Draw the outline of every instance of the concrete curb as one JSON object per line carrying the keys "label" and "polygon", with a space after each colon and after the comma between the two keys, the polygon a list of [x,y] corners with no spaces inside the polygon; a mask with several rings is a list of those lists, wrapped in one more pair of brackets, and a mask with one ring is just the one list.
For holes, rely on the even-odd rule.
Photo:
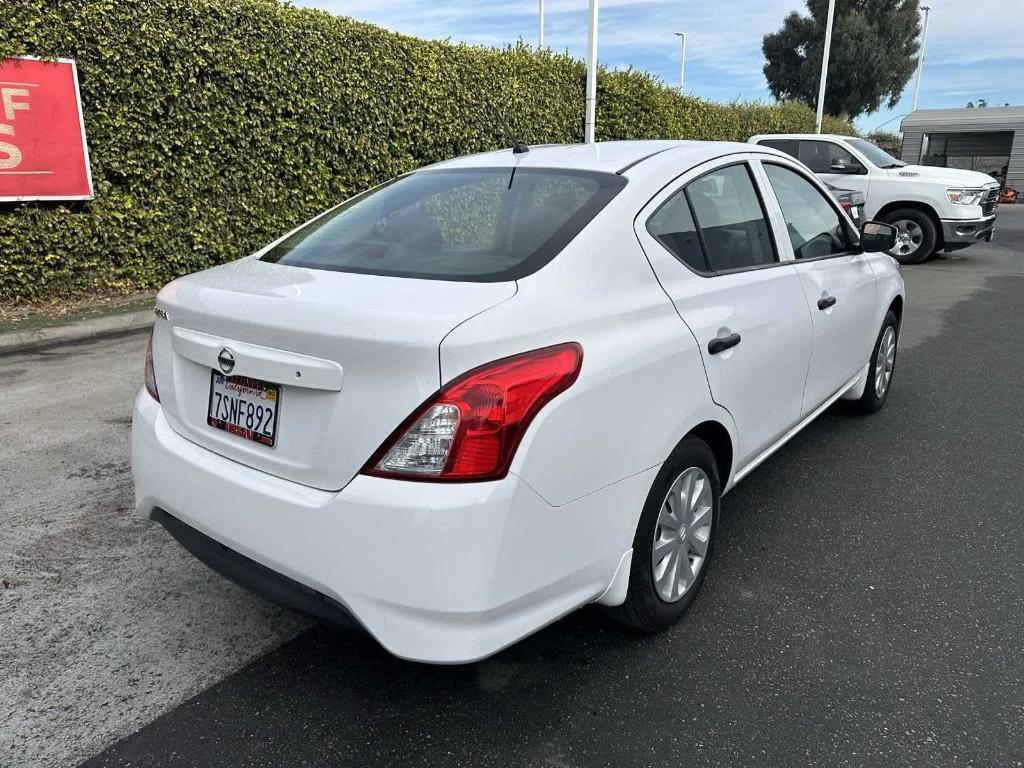
{"label": "concrete curb", "polygon": [[38,328],[29,330],[0,333],[0,355],[22,352],[60,344],[85,340],[146,329],[152,326],[154,319],[153,308],[148,309],[84,319],[67,324]]}

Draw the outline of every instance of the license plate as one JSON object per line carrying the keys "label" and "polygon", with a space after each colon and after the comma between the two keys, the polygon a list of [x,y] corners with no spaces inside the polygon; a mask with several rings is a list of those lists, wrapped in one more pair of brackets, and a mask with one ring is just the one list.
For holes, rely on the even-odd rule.
{"label": "license plate", "polygon": [[851,206],[850,212],[851,218],[855,221],[859,220],[860,214],[858,206]]}
{"label": "license plate", "polygon": [[237,436],[271,447],[275,446],[280,399],[280,385],[240,376],[230,377],[212,370],[207,422],[209,426],[226,431]]}

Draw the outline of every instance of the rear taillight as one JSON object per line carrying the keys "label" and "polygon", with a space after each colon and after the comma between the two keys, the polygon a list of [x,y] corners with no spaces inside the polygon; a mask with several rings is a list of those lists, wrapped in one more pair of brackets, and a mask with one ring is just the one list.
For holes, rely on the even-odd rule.
{"label": "rear taillight", "polygon": [[155,375],[153,360],[153,334],[151,333],[146,352],[145,365],[145,388],[152,398],[159,402],[160,398]]}
{"label": "rear taillight", "polygon": [[556,396],[571,386],[578,376],[582,361],[582,348],[577,343],[566,343],[502,359],[474,369],[452,381],[418,408],[385,442],[363,468],[363,474],[409,480],[461,482],[500,479],[506,475],[517,447],[535,415]]}
{"label": "rear taillight", "polygon": [[840,201],[840,205],[843,210],[848,213],[850,212],[852,206],[851,203],[844,201]]}

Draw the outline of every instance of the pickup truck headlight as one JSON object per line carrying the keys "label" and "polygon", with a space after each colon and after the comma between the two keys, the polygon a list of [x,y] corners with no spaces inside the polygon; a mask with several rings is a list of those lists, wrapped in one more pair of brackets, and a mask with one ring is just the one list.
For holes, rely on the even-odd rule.
{"label": "pickup truck headlight", "polygon": [[946,190],[947,196],[950,202],[954,204],[965,205],[976,205],[980,204],[985,194],[985,190],[978,188],[951,188]]}

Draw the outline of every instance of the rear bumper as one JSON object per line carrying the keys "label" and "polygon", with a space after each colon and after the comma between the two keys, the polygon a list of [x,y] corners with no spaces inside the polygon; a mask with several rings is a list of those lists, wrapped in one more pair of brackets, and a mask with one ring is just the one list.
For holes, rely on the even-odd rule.
{"label": "rear bumper", "polygon": [[601,595],[609,588],[623,554],[629,550],[640,510],[657,467],[555,508],[514,475],[493,483],[453,484],[411,483],[357,475],[341,492],[320,491],[275,477],[234,462],[193,443],[171,429],[158,403],[141,391],[136,401],[132,429],[132,464],[138,513],[160,521],[190,550],[221,573],[262,594],[334,624],[347,624],[350,616],[392,653],[403,658],[438,663],[462,663],[486,657]]}
{"label": "rear bumper", "polygon": [[962,243],[967,244],[979,241],[990,241],[994,233],[996,214],[978,219],[964,220],[958,220],[942,219],[942,225],[944,242],[948,244],[953,243]]}
{"label": "rear bumper", "polygon": [[346,629],[360,628],[358,622],[343,606],[327,596],[270,569],[228,548],[159,508],[154,508],[150,514],[151,518],[162,525],[189,553],[224,577],[255,593],[282,605],[305,614],[324,623]]}

